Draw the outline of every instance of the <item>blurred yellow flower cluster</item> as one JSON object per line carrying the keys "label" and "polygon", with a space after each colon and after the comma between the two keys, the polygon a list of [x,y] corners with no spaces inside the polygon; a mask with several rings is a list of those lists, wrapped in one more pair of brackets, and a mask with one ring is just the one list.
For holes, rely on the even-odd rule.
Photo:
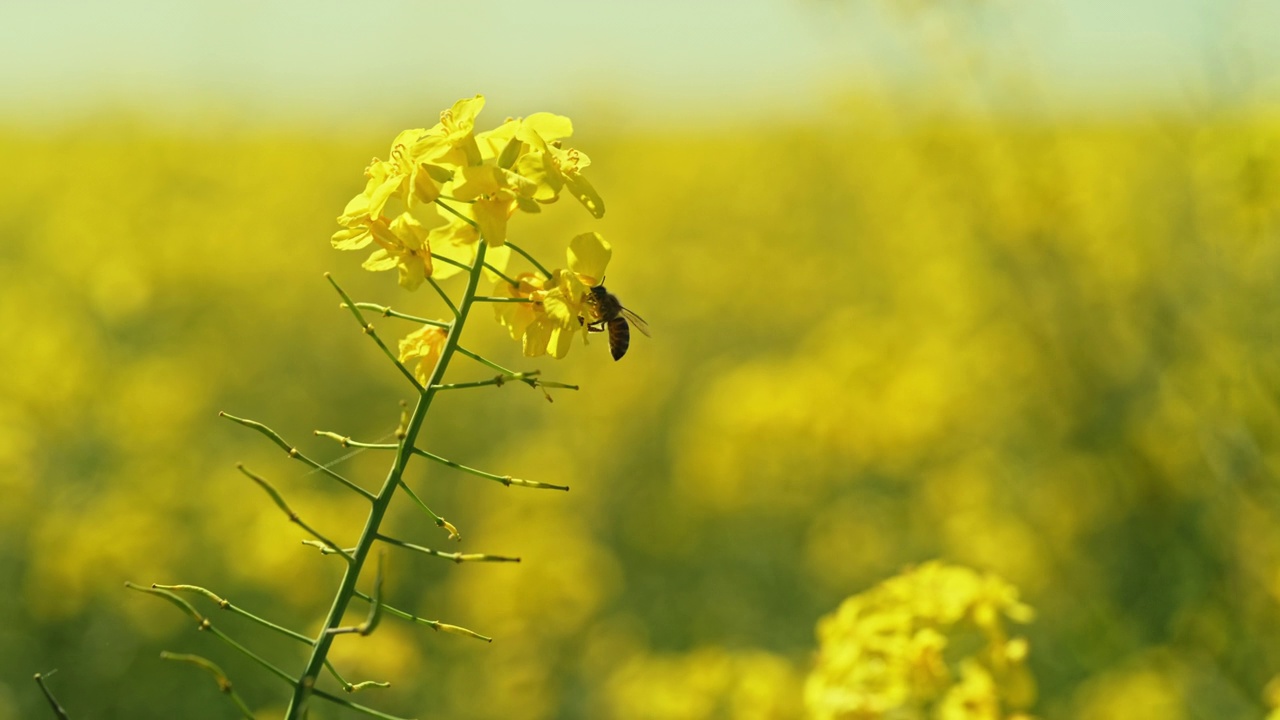
{"label": "blurred yellow flower cluster", "polygon": [[730,717],[735,720],[786,720],[800,715],[799,699],[803,676],[784,658],[761,651],[732,652],[719,648],[707,647],[681,656],[639,656],[625,663],[613,673],[606,684],[608,716],[620,720],[695,720]]}
{"label": "blurred yellow flower cluster", "polygon": [[818,627],[820,649],[816,665],[805,685],[805,702],[811,716],[822,720],[931,717],[940,720],[996,720],[1028,717],[1015,711],[1028,707],[1034,699],[1034,683],[1025,664],[1028,648],[1025,638],[1007,636],[1005,621],[1025,623],[1032,619],[1032,609],[1019,601],[1017,589],[995,575],[984,575],[965,567],[929,562],[888,580],[866,592],[847,599],[835,613],[822,619]]}

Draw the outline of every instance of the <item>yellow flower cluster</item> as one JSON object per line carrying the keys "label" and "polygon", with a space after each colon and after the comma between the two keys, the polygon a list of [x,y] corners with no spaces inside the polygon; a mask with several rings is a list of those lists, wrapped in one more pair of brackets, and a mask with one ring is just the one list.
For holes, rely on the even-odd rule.
{"label": "yellow flower cluster", "polygon": [[500,303],[494,306],[498,321],[508,329],[512,339],[521,340],[525,356],[536,356],[549,353],[560,359],[568,352],[573,335],[587,323],[597,318],[597,311],[590,301],[590,287],[601,283],[612,252],[611,247],[598,233],[586,233],[573,238],[567,251],[568,269],[556,269],[547,279],[531,273],[519,274],[516,287],[502,280],[495,283],[495,296],[528,299],[528,303]]}
{"label": "yellow flower cluster", "polygon": [[482,237],[491,248],[501,247],[506,242],[509,219],[518,211],[538,213],[542,204],[554,202],[565,188],[596,217],[603,216],[604,203],[580,172],[591,163],[585,154],[561,146],[561,141],[573,133],[569,118],[542,112],[520,119],[509,119],[491,131],[475,133],[475,120],[484,105],[483,95],[472,98],[460,100],[441,114],[440,122],[430,129],[408,129],[394,139],[387,161],[375,158],[366,170],[366,188],[349,202],[338,221],[343,228],[332,237],[332,245],[339,250],[358,250],[377,245],[363,266],[371,271],[398,269],[400,285],[413,290],[428,277],[439,279],[458,273],[458,264],[433,262],[433,257],[445,257],[464,264],[475,258],[475,243]]}
{"label": "yellow flower cluster", "polygon": [[[596,232],[575,236],[568,248],[568,268],[506,277],[508,222],[517,211],[536,213],[566,190],[598,218],[604,214],[604,202],[580,172],[591,163],[585,153],[562,147],[562,140],[573,133],[570,119],[545,112],[510,120],[487,132],[475,133],[475,119],[485,103],[482,95],[455,103],[434,127],[405,130],[394,139],[387,161],[375,158],[366,170],[366,188],[349,202],[338,220],[343,229],[333,235],[332,245],[339,250],[358,250],[376,246],[362,266],[373,271],[398,269],[400,286],[413,291],[429,278],[437,280],[454,275],[477,261],[477,244],[482,238],[489,248],[484,265],[497,280],[494,295],[515,301],[497,304],[497,318],[522,345],[525,355],[564,357],[576,332],[599,317],[589,288],[602,282],[612,249]],[[426,381],[445,343],[446,329],[428,326],[402,339],[399,354],[401,362],[417,361],[415,375]]]}
{"label": "yellow flower cluster", "polygon": [[1032,609],[1018,600],[1018,589],[992,574],[982,575],[968,568],[931,561],[888,580],[866,592],[847,599],[835,613],[822,619],[818,626],[820,649],[815,667],[805,685],[805,703],[811,717],[826,720],[932,717],[938,720],[1027,720],[1028,716],[1015,711],[1028,707],[1034,699],[1034,682],[1025,664],[1028,648],[1026,639],[1006,635],[1005,620],[1024,623],[1032,619]]}

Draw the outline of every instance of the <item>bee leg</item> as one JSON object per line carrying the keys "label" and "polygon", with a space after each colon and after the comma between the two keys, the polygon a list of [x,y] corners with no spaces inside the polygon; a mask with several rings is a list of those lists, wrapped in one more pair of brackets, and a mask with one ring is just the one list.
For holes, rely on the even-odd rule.
{"label": "bee leg", "polygon": [[605,331],[605,325],[604,321],[596,321],[598,322],[584,323],[588,333],[599,333]]}

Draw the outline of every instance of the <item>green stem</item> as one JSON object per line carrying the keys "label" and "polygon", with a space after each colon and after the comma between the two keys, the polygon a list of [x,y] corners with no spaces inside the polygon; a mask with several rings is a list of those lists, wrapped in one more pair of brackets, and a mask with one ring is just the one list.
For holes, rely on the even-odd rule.
{"label": "green stem", "polygon": [[411,321],[426,325],[447,329],[450,327],[450,323],[445,321],[433,320],[407,314],[394,310],[389,307],[369,302],[356,303],[357,308],[373,310],[386,317],[394,317]]}
{"label": "green stem", "polygon": [[553,275],[531,255],[520,247],[509,241],[504,243],[514,251],[522,256],[543,274],[546,278],[550,279]]}
{"label": "green stem", "polygon": [[484,267],[507,282],[512,288],[519,288],[519,283],[515,280],[496,268],[492,265],[488,263],[485,263]]}
{"label": "green stem", "polygon": [[300,517],[287,503],[282,496],[269,482],[249,471],[242,465],[237,465],[237,469],[267,492],[274,502],[288,517],[290,521],[300,526],[319,541],[338,552],[350,563],[353,559],[341,550],[336,544],[321,534],[304,521]]}
{"label": "green stem", "polygon": [[463,347],[459,346],[458,352],[497,371],[513,377],[517,372],[508,369],[482,356]]}
{"label": "green stem", "polygon": [[220,411],[219,416],[255,430],[267,437],[280,447],[290,456],[327,475],[368,499],[373,501],[374,495],[323,465],[309,458],[287,443],[278,433],[261,423],[232,415],[228,413]]}
{"label": "green stem", "polygon": [[228,696],[245,718],[253,720],[254,716],[247,706],[234,690],[231,681],[220,667],[205,658],[196,655],[166,652],[161,651],[161,659],[190,663],[204,670],[213,676],[221,692]]}
{"label": "green stem", "polygon": [[459,311],[457,307],[434,278],[428,277],[427,280],[448,307],[455,318],[459,316]]}
{"label": "green stem", "polygon": [[456,563],[471,562],[520,562],[520,558],[516,557],[478,553],[459,553],[440,551],[387,536],[378,535],[378,539],[384,543],[422,553],[427,555],[452,561]]}
{"label": "green stem", "polygon": [[455,526],[431,510],[411,488],[402,480],[401,485],[406,492],[432,519],[437,526],[446,530],[449,534],[450,539],[460,541],[461,537]]}
{"label": "green stem", "polygon": [[499,475],[479,470],[422,450],[415,448],[415,453],[429,459],[455,469],[480,477],[500,483],[506,486],[514,486],[568,491],[570,487],[560,485],[524,480],[506,475]]}
{"label": "green stem", "polygon": [[[470,272],[472,266],[457,260],[440,255],[433,255],[433,261],[441,261],[465,271]],[[485,261],[484,268],[505,280],[513,287],[518,287],[519,283],[489,263]]]}
{"label": "green stem", "polygon": [[191,592],[203,595],[223,609],[238,615],[280,634],[308,645],[312,644],[313,640],[305,635],[269,621],[245,610],[205,588],[199,586],[183,584],[177,585],[165,585],[152,583],[152,588],[167,590],[173,592]]}
{"label": "green stem", "polygon": [[[499,375],[487,380],[464,382],[430,386],[434,390],[453,390],[489,386],[500,386],[512,381],[531,382],[541,371],[531,371],[524,373],[518,373],[511,376]],[[533,386],[537,383],[529,383]]]}
{"label": "green stem", "polygon": [[331,284],[344,300],[344,306],[350,310],[360,324],[365,333],[369,335],[400,371],[414,386],[421,393],[426,391],[411,371],[401,363],[397,356],[389,349],[377,334],[372,325],[366,322],[357,305],[336,282],[329,273],[325,273],[325,277]]}
{"label": "green stem", "polygon": [[[413,453],[449,467],[508,486],[524,487],[568,491],[568,486],[559,485],[515,478],[509,475],[499,475],[476,469],[420,449],[415,447]],[[388,443],[369,443],[357,441],[328,431],[315,431],[316,435],[330,438],[338,442],[344,447],[353,447],[361,449],[394,450],[399,446]],[[412,495],[412,491],[406,483],[405,488]],[[458,351],[467,354],[460,346]],[[495,366],[495,369],[503,369]]]}
{"label": "green stem", "polygon": [[[427,413],[438,391],[433,387],[440,383],[457,348],[479,286],[487,246],[481,237],[477,250],[477,258],[471,270],[455,321],[449,329],[440,357],[407,422],[392,465],[382,486],[374,500],[367,519],[328,614],[299,680],[294,686],[294,692],[286,712],[286,720],[299,720],[305,711],[308,696],[314,692],[313,686],[324,664],[335,637],[327,631],[339,626],[355,592],[358,579],[369,553],[379,537],[379,530],[396,490],[400,485],[406,468]],[[351,308],[360,321],[359,311],[351,303]]]}
{"label": "green stem", "polygon": [[504,297],[496,296],[481,296],[474,299],[478,302],[497,303],[531,303],[534,301],[530,298]]}
{"label": "green stem", "polygon": [[65,710],[58,702],[52,692],[47,686],[44,679],[54,671],[45,674],[37,673],[34,675],[34,679],[45,697],[56,717],[60,720],[69,720],[69,716]]}
{"label": "green stem", "polygon": [[[402,619],[428,626],[435,630],[470,637],[492,643],[492,638],[462,627],[423,618],[388,605],[384,604],[382,609],[389,614]],[[373,598],[357,590],[356,596],[371,603]]]}

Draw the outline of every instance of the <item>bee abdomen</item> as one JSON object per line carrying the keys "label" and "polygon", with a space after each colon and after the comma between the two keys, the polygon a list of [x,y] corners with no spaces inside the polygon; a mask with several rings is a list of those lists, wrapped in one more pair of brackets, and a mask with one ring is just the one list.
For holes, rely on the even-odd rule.
{"label": "bee abdomen", "polygon": [[628,350],[630,338],[630,330],[627,320],[621,317],[615,317],[607,322],[607,335],[612,357],[617,362]]}

